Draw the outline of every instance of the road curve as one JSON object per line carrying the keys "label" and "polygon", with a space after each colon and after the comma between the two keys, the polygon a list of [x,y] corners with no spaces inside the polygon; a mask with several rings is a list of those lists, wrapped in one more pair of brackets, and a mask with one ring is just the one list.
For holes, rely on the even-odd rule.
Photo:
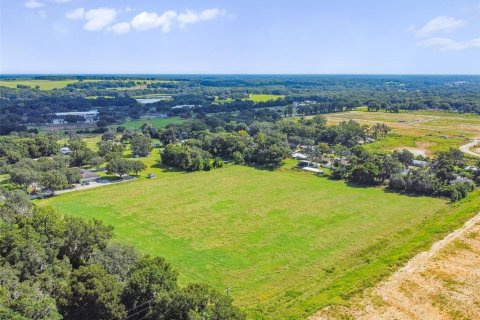
{"label": "road curve", "polygon": [[468,154],[473,156],[480,157],[480,154],[469,150],[475,146],[480,143],[480,139],[476,139],[471,142],[461,146],[459,149],[464,153]]}

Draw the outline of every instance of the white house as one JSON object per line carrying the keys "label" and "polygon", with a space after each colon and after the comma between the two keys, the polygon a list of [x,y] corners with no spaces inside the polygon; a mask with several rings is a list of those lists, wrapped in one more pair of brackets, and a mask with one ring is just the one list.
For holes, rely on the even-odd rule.
{"label": "white house", "polygon": [[68,147],[64,147],[60,148],[60,153],[64,155],[68,155],[72,153],[71,149]]}
{"label": "white house", "polygon": [[303,167],[302,170],[304,170],[304,171],[313,173],[319,175],[323,174],[325,172],[322,170],[317,168],[307,167]]}
{"label": "white house", "polygon": [[68,116],[75,116],[82,117],[84,118],[84,122],[90,123],[97,122],[98,120],[98,116],[99,112],[96,110],[89,110],[91,111],[79,112],[64,112],[54,113],[52,116],[52,123],[55,124],[61,124],[65,123],[65,118]]}
{"label": "white house", "polygon": [[295,152],[291,154],[291,157],[298,160],[304,160],[308,159],[308,156],[302,153],[299,152]]}
{"label": "white house", "polygon": [[428,166],[428,162],[427,161],[419,160],[413,160],[413,163],[412,161],[413,166],[418,167],[423,167],[421,168]]}

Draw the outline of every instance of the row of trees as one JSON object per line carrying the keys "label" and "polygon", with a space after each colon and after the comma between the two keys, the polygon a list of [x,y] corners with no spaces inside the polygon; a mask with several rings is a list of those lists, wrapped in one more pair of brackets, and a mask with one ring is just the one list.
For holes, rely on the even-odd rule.
{"label": "row of trees", "polygon": [[57,154],[59,150],[59,146],[57,143],[57,138],[52,135],[43,135],[31,133],[22,133],[24,134],[19,134],[0,137],[0,163],[11,164],[16,162],[23,158],[32,158],[32,159],[51,156]]}
{"label": "row of trees", "polygon": [[132,174],[137,174],[142,171],[146,169],[146,165],[142,161],[138,160],[130,160],[118,157],[113,158],[107,163],[106,168],[107,173],[119,175],[121,177],[125,175]]}
{"label": "row of trees", "polygon": [[345,179],[351,182],[364,185],[379,185],[386,184],[392,190],[414,194],[438,196],[444,196],[456,201],[465,197],[475,186],[474,181],[480,183],[478,172],[465,172],[463,168],[465,164],[463,153],[456,149],[451,149],[446,152],[442,152],[427,166],[420,168],[408,168],[414,163],[414,156],[408,150],[396,151],[391,155],[380,156],[368,152],[358,146],[351,149],[352,154],[348,159],[348,163],[336,162],[332,170],[332,178],[339,179]]}
{"label": "row of trees", "polygon": [[80,178],[80,171],[76,168],[70,168],[68,157],[60,156],[56,156],[51,158],[41,158],[37,160],[27,159],[29,158],[22,159],[14,164],[9,165],[5,167],[5,173],[9,174],[11,182],[15,184],[20,188],[26,191],[33,193],[43,189],[54,191],[68,188],[72,184],[78,182]]}
{"label": "row of trees", "polygon": [[[362,106],[367,106],[369,110],[374,111],[382,109],[394,112],[402,110],[436,109],[480,113],[479,81],[478,77],[438,76],[416,76],[348,77],[320,76],[305,78],[301,76],[294,76],[287,79],[280,76],[260,78],[239,77],[226,80],[220,77],[213,79],[178,78],[171,82],[153,84],[147,89],[134,89],[138,82],[144,83],[145,79],[127,79],[119,77],[101,81],[91,82],[85,81],[72,84],[63,89],[48,91],[0,87],[0,134],[7,134],[12,131],[24,130],[26,124],[40,124],[48,121],[48,115],[55,112],[84,111],[95,108],[100,110],[99,126],[104,126],[124,120],[128,117],[136,119],[145,114],[155,112],[152,108],[159,112],[170,114],[213,113],[273,108],[285,106],[285,114],[292,114],[290,107],[294,102],[315,101],[310,105],[300,105],[297,111],[302,114],[315,114],[340,111]],[[238,99],[219,104],[215,100],[216,96],[234,98],[246,97],[250,93],[282,94],[286,98],[256,103],[248,100]],[[132,96],[156,93],[168,93],[173,99],[146,106],[139,104]],[[186,104],[200,106],[193,109],[172,109],[173,106]],[[119,90],[113,87],[124,87],[129,90]],[[94,99],[87,99],[88,96],[98,96]]]}
{"label": "row of trees", "polygon": [[0,319],[42,319],[49,320],[62,319],[71,320],[158,319],[184,320],[199,319],[223,319],[230,320],[245,319],[244,314],[233,305],[230,298],[203,284],[191,284],[181,288],[177,282],[177,273],[163,258],[157,257],[141,256],[134,248],[115,241],[113,237],[113,228],[95,220],[88,221],[68,215],[63,216],[51,209],[34,207],[26,195],[19,190],[9,191],[1,190],[3,202],[0,206]]}
{"label": "row of trees", "polygon": [[[199,163],[206,159],[220,158],[237,163],[256,165],[274,168],[280,166],[285,158],[300,145],[314,146],[322,143],[327,145],[338,145],[348,148],[375,138],[382,138],[391,130],[383,124],[377,124],[371,127],[367,126],[362,126],[354,121],[344,122],[334,126],[326,126],[326,120],[323,116],[317,115],[309,119],[302,118],[297,121],[284,119],[275,122],[269,121],[254,121],[249,124],[232,121],[228,122],[214,117],[187,121],[182,125],[171,126],[156,133],[160,140],[166,147],[162,154],[163,162],[183,169],[198,170],[198,165],[185,165],[186,154],[191,154],[191,162],[197,161]],[[146,131],[152,128],[145,127]]]}

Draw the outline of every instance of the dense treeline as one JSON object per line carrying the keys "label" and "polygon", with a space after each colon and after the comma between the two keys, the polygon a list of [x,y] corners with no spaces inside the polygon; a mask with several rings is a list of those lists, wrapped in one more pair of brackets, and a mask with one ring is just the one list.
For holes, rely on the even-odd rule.
{"label": "dense treeline", "polygon": [[18,190],[10,191],[3,190],[1,194],[0,213],[0,319],[48,319],[97,320],[122,319],[169,319],[173,320],[210,319],[245,319],[243,313],[233,305],[230,298],[203,284],[191,284],[185,287],[180,287],[177,282],[177,273],[163,258],[142,256],[132,247],[114,241],[112,227],[103,224],[97,220],[87,221],[67,215],[63,216],[51,209],[34,207],[25,194]]}
{"label": "dense treeline", "polygon": [[[476,170],[465,170],[465,162],[463,153],[455,148],[445,152],[440,152],[437,157],[429,162],[422,160],[414,161],[414,155],[407,150],[396,151],[391,155],[376,155],[368,152],[359,146],[350,149],[345,162],[336,161],[332,169],[332,179],[344,179],[357,184],[373,186],[387,185],[390,190],[412,194],[449,197],[453,202],[462,199],[475,188],[475,183],[480,186],[480,172]],[[419,163],[417,167],[411,166]]]}
{"label": "dense treeline", "polygon": [[310,119],[302,119],[298,121],[285,119],[277,121],[260,121],[253,119],[249,124],[232,121],[227,122],[220,118],[212,117],[201,119],[186,121],[183,125],[171,126],[158,132],[159,140],[166,146],[162,153],[162,162],[188,171],[203,170],[209,170],[215,167],[216,158],[220,158],[226,161],[232,161],[238,164],[247,164],[275,168],[280,166],[285,158],[300,145],[315,145],[321,143],[351,147],[364,142],[370,137],[379,137],[388,133],[388,128],[381,125],[372,127],[362,126],[353,121],[341,123],[335,126],[326,126],[326,119],[322,116],[317,115]]}
{"label": "dense treeline", "polygon": [[22,158],[32,158],[32,159],[51,156],[58,153],[59,149],[59,145],[57,143],[57,137],[50,135],[39,135],[32,133],[26,133],[19,135],[13,135],[0,137],[0,164],[13,163],[17,162]]}
{"label": "dense treeline", "polygon": [[97,88],[101,89],[110,88],[130,88],[136,86],[137,84],[135,81],[131,80],[127,81],[81,81],[73,83],[67,85],[67,88],[82,89],[86,89]]}
{"label": "dense treeline", "polygon": [[[316,114],[348,110],[365,105],[372,111],[383,109],[389,111],[431,109],[461,112],[480,113],[480,77],[476,76],[195,76],[171,78],[149,77],[127,78],[109,76],[97,78],[101,81],[82,81],[70,84],[66,88],[47,91],[30,88],[21,88],[13,89],[0,87],[0,134],[7,134],[12,131],[24,130],[26,124],[41,124],[48,121],[48,115],[54,112],[81,111],[92,109],[100,109],[100,127],[121,121],[127,118],[137,119],[144,114],[160,112],[169,115],[184,115],[238,111],[256,109],[275,109],[282,115],[301,114]],[[145,106],[138,103],[133,97],[151,94],[167,94],[173,98]],[[246,99],[250,93],[286,95],[281,99],[255,103]],[[169,80],[169,82],[146,83],[146,80]],[[301,103],[295,109],[286,109],[297,103]],[[194,107],[176,108],[171,107],[187,105]],[[148,88],[136,89],[140,83]],[[228,99],[220,103],[215,98]],[[310,104],[302,105],[307,100]]]}

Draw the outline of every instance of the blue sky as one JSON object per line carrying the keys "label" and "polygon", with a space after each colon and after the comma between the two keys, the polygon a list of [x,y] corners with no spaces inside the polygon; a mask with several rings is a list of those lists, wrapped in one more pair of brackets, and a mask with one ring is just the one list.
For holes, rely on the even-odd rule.
{"label": "blue sky", "polygon": [[0,0],[0,73],[250,73],[325,73],[480,74],[480,0],[256,0],[11,0]]}

